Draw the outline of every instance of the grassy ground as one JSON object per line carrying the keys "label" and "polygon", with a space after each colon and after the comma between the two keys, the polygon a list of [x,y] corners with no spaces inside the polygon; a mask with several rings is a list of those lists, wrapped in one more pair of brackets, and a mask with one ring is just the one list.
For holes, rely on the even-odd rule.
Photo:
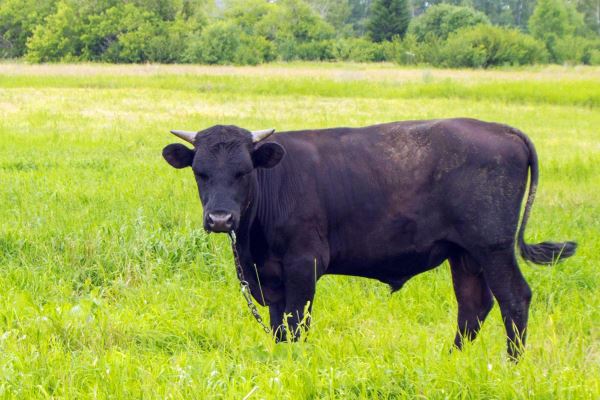
{"label": "grassy ground", "polygon": [[[386,66],[300,64],[247,68],[136,66],[36,66],[0,64],[0,398],[244,398],[406,398],[600,398],[600,389],[600,115],[600,68],[563,68],[487,71],[409,70]],[[201,209],[191,173],[172,170],[159,156],[163,146],[174,141],[168,129],[200,129],[219,123],[235,124],[251,129],[274,127],[281,131],[305,127],[360,126],[384,121],[465,116],[508,123],[528,133],[536,143],[541,161],[541,184],[526,236],[529,241],[575,239],[581,244],[577,256],[553,268],[520,265],[534,292],[527,354],[518,366],[506,361],[504,331],[496,306],[476,342],[461,352],[450,352],[455,325],[456,306],[447,264],[413,279],[393,297],[385,285],[364,279],[325,277],[318,285],[311,337],[307,343],[274,345],[250,317],[239,293],[227,241],[221,236],[207,236],[201,228]]]}

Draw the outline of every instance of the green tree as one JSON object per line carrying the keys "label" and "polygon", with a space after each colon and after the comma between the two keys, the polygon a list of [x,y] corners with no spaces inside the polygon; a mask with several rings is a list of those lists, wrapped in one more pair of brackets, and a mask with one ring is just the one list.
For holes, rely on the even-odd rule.
{"label": "green tree", "polygon": [[352,14],[352,8],[349,0],[306,0],[318,14],[335,28],[338,35],[345,35],[352,32],[352,27],[350,24],[350,18]]}
{"label": "green tree", "polygon": [[364,36],[366,32],[366,27],[368,22],[368,18],[371,8],[372,0],[348,0],[351,9],[351,13],[349,18],[349,22],[353,29],[355,35],[360,36]]}
{"label": "green tree", "polygon": [[113,62],[142,62],[151,61],[168,63],[182,61],[189,37],[200,31],[202,25],[201,20],[196,14],[190,14],[186,19],[186,14],[178,12],[174,20],[163,20],[155,13],[131,3],[120,3],[99,13],[89,15],[81,39],[83,45],[82,58],[89,60],[97,60]]}
{"label": "green tree", "polygon": [[42,62],[66,60],[74,60],[79,58],[82,46],[80,38],[83,32],[83,27],[80,19],[71,5],[64,1],[60,1],[57,5],[56,12],[45,19],[43,25],[37,25],[33,32],[32,36],[27,40],[27,58],[32,61],[37,62]]}
{"label": "green tree", "polygon": [[370,19],[368,23],[368,30],[372,39],[376,42],[388,41],[397,36],[403,37],[408,27],[410,20],[410,13],[407,0],[375,0],[372,6]]}
{"label": "green tree", "polygon": [[547,43],[554,41],[558,37],[564,36],[567,32],[569,25],[567,9],[563,0],[538,0],[535,8],[529,22],[529,29],[533,36]]}
{"label": "green tree", "polygon": [[534,37],[544,42],[554,62],[562,62],[562,59],[557,48],[557,42],[568,34],[572,27],[569,23],[569,14],[566,6],[563,0],[539,0],[529,21],[529,29]]}
{"label": "green tree", "polygon": [[43,22],[44,18],[55,12],[55,0],[2,0],[0,3],[0,58],[11,58],[23,56],[27,49],[26,44],[28,38],[32,36],[34,29]]}
{"label": "green tree", "polygon": [[584,36],[591,32],[590,27],[586,26],[584,14],[578,11],[574,2],[567,1],[565,4],[567,15],[568,24],[567,33],[573,35]]}
{"label": "green tree", "polygon": [[333,38],[335,34],[334,28],[320,17],[310,6],[303,1],[299,0],[284,0],[279,2],[273,7],[269,8],[268,12],[259,21],[255,21],[255,32],[275,44],[278,53],[281,58],[285,60],[290,60],[298,58],[297,53],[299,46],[309,43],[319,42]]}
{"label": "green tree", "polygon": [[413,17],[418,16],[425,12],[431,7],[441,4],[447,4],[459,6],[471,7],[484,13],[493,24],[515,26],[525,30],[527,26],[527,22],[533,10],[536,0],[411,0]]}
{"label": "green tree", "polygon": [[200,61],[210,64],[230,64],[234,63],[236,53],[240,45],[240,39],[241,31],[239,27],[230,21],[219,21],[210,25],[202,32],[199,50],[199,57]]}
{"label": "green tree", "polygon": [[584,20],[587,27],[592,31],[600,35],[600,0],[575,0],[575,4],[578,11],[584,15]]}
{"label": "green tree", "polygon": [[441,4],[459,5],[466,6],[472,6],[472,0],[410,0],[411,6],[412,16],[415,17],[425,12],[429,8]]}
{"label": "green tree", "polygon": [[473,0],[472,4],[474,8],[486,14],[492,23],[500,25],[507,25],[516,26],[525,30],[527,22],[535,4],[535,0]]}
{"label": "green tree", "polygon": [[423,41],[428,37],[434,37],[437,39],[445,40],[450,33],[457,31],[462,28],[474,26],[481,24],[489,25],[490,22],[486,15],[469,7],[456,6],[445,4],[440,4],[428,8],[425,13],[412,20],[409,28],[409,32],[415,35],[418,41]]}

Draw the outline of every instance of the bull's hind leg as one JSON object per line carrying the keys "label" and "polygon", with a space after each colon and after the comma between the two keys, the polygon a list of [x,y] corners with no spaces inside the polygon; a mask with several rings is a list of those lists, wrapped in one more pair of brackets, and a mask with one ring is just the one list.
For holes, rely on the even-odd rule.
{"label": "bull's hind leg", "polygon": [[483,273],[479,264],[467,254],[464,252],[449,258],[451,269],[454,289],[458,305],[458,327],[454,343],[458,349],[462,349],[464,341],[469,341],[474,340],[477,335],[482,324],[493,306],[493,298],[490,290],[483,276]]}
{"label": "bull's hind leg", "polygon": [[525,345],[528,316],[532,293],[518,266],[512,243],[507,249],[484,252],[481,259],[485,279],[499,304],[507,333],[507,348],[509,356],[514,360],[518,359]]}

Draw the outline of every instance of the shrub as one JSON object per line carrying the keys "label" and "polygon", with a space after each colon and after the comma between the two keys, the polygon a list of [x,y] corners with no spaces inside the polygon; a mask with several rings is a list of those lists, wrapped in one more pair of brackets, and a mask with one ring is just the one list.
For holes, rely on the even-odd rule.
{"label": "shrub", "polygon": [[321,41],[307,42],[298,44],[296,48],[297,56],[300,59],[309,61],[313,60],[320,61],[332,60],[335,58],[333,52],[332,45],[331,41],[323,40],[325,41]]}
{"label": "shrub", "polygon": [[157,30],[154,24],[149,21],[144,21],[134,29],[121,34],[118,37],[119,52],[117,62],[139,63],[153,60],[150,56],[151,52],[151,42],[156,35]]}
{"label": "shrub", "polygon": [[48,16],[43,25],[37,25],[33,32],[32,36],[27,40],[27,49],[28,47],[27,59],[34,62],[63,61],[75,60],[79,57],[82,45],[80,39],[83,28],[80,21],[72,7],[64,1],[57,3],[57,8],[55,13]]}
{"label": "shrub", "polygon": [[599,66],[600,64],[600,50],[596,49],[594,49],[590,51],[589,65]]}
{"label": "shrub", "polygon": [[568,35],[562,38],[558,38],[555,42],[553,48],[553,54],[556,61],[561,63],[576,64],[591,64],[593,52],[600,50],[600,40],[594,40],[578,36]]}
{"label": "shrub", "polygon": [[484,24],[491,24],[486,15],[469,7],[454,6],[447,4],[439,4],[428,8],[427,11],[412,21],[409,27],[409,33],[413,34],[420,43],[431,37],[444,40],[452,33],[464,28]]}
{"label": "shrub", "polygon": [[384,51],[384,45],[372,42],[363,38],[349,38],[347,39],[341,39],[332,43],[332,49],[333,57],[338,60],[361,62],[367,62],[382,61],[386,59],[386,55]]}
{"label": "shrub", "polygon": [[547,54],[542,43],[514,29],[483,25],[463,29],[449,36],[444,46],[439,60],[434,64],[450,67],[484,67],[503,65],[519,65],[543,62],[547,59]]}
{"label": "shrub", "polygon": [[196,34],[189,37],[187,47],[180,58],[182,62],[192,63],[225,64],[254,65],[274,60],[276,56],[274,45],[265,38],[259,36],[245,34],[232,20],[217,22],[208,26],[200,35]]}
{"label": "shrub", "polygon": [[148,55],[149,59],[156,62],[169,63],[173,63],[181,61],[186,48],[186,43],[188,39],[193,32],[192,24],[185,20],[178,18],[173,21],[159,23],[157,34],[150,41]]}
{"label": "shrub", "polygon": [[168,63],[180,61],[185,48],[187,38],[194,29],[194,24],[179,18],[172,21],[161,21],[156,14],[142,9],[130,3],[122,3],[116,6],[111,7],[98,14],[90,15],[81,38],[83,46],[82,58],[88,60],[99,60],[113,62],[142,62],[151,61]]}
{"label": "shrub", "polygon": [[0,58],[12,58],[24,55],[28,38],[32,36],[34,30],[37,25],[41,24],[46,17],[54,12],[55,0],[2,0],[0,3]]}
{"label": "shrub", "polygon": [[240,45],[240,40],[241,32],[239,28],[230,21],[219,21],[206,27],[202,33],[196,48],[198,52],[196,55],[196,59],[201,62],[209,64],[233,64],[236,60],[236,53]]}
{"label": "shrub", "polygon": [[421,55],[420,46],[413,34],[408,34],[402,39],[396,37],[391,41],[386,43],[384,47],[384,52],[386,60],[395,62],[402,65],[414,65],[421,61]]}
{"label": "shrub", "polygon": [[[320,41],[330,39],[334,37],[334,30],[332,26],[327,23],[308,5],[300,0],[282,0],[276,3],[276,7],[270,7],[266,9],[266,13],[262,15],[262,18],[254,23],[255,33],[277,43],[278,48],[281,44],[291,41],[298,43]],[[289,46],[289,44],[285,44],[284,47]]]}
{"label": "shrub", "polygon": [[257,36],[251,36],[246,34],[242,34],[240,39],[240,45],[237,50],[235,56],[235,63],[242,65],[255,65],[274,60],[276,57],[275,49],[274,45],[263,37]]}

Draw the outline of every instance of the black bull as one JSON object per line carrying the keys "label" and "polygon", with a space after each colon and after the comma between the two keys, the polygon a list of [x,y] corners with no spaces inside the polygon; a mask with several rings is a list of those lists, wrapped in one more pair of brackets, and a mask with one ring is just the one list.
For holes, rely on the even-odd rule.
{"label": "black bull", "polygon": [[[192,150],[180,144],[169,144],[163,151],[164,158],[177,169],[191,166],[196,178],[204,211],[204,223],[207,230],[219,232],[235,230],[243,270],[250,284],[253,297],[261,304],[269,306],[270,322],[277,340],[295,339],[307,305],[312,306],[317,279],[326,274],[350,275],[378,279],[397,291],[410,278],[449,260],[458,307],[458,330],[454,343],[460,348],[464,339],[474,339],[496,298],[500,306],[507,333],[509,354],[516,358],[524,345],[531,291],[519,268],[515,254],[515,241],[523,258],[539,264],[550,264],[575,253],[574,242],[525,244],[524,231],[538,183],[538,160],[533,144],[522,132],[509,126],[468,119],[443,120],[398,122],[361,128],[343,128],[279,133],[259,142],[248,130],[232,126],[216,126],[184,138],[195,144]],[[517,233],[521,204],[531,172],[527,202],[520,228]],[[257,268],[260,286],[257,281],[254,263]]]}

